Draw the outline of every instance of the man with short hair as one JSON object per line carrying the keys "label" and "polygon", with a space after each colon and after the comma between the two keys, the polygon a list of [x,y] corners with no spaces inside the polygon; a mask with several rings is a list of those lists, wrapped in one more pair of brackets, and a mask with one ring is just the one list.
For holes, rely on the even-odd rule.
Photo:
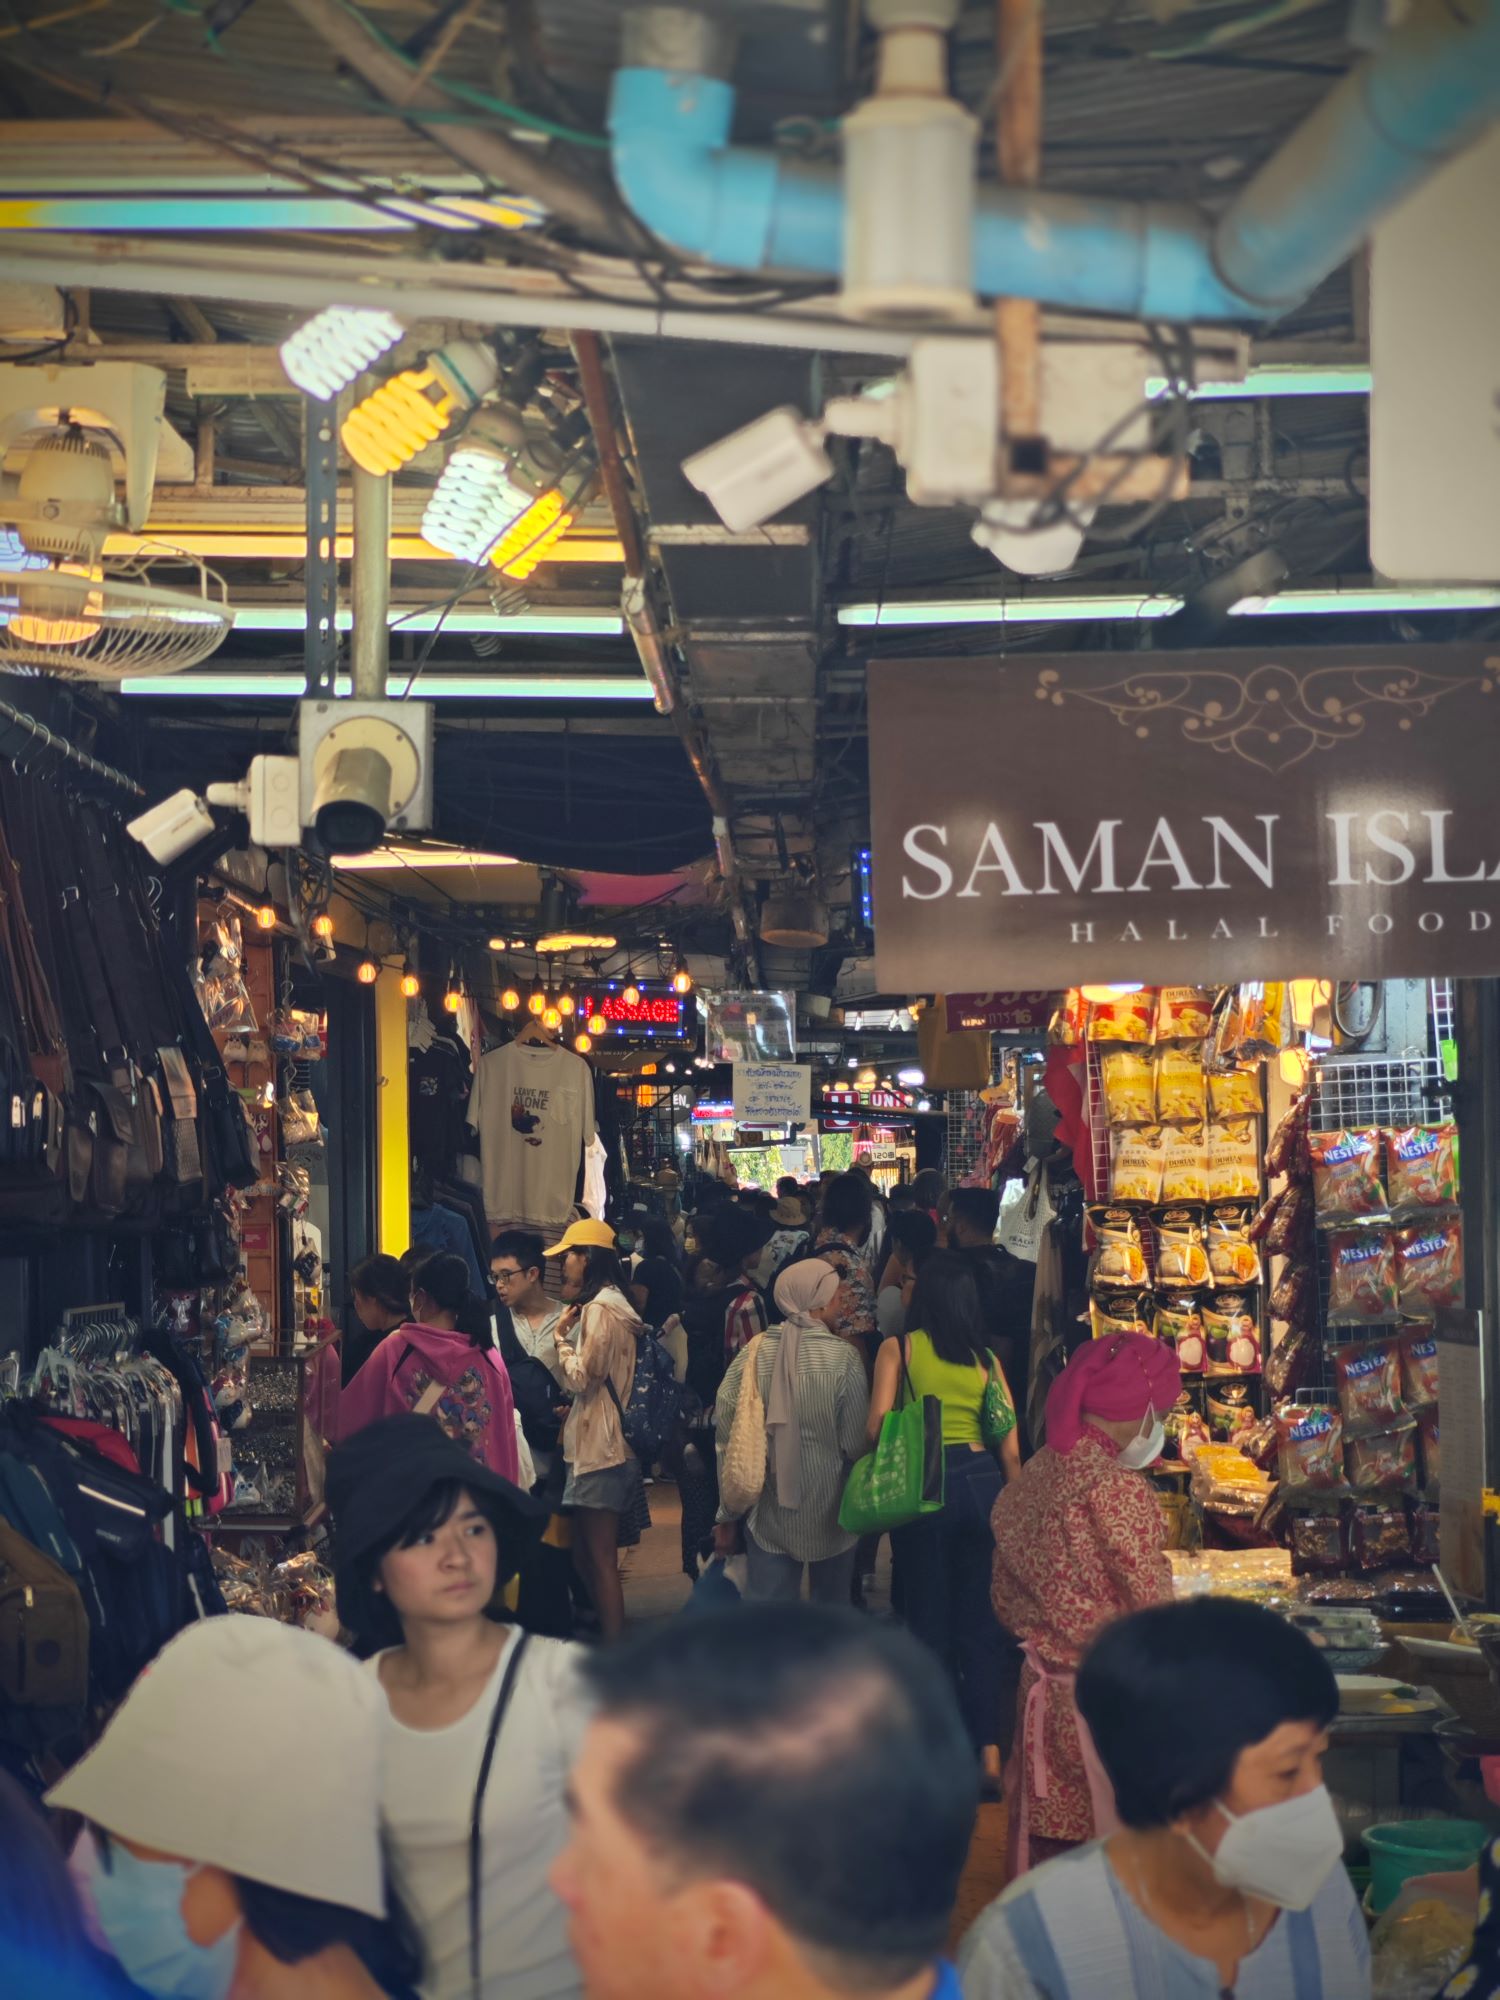
{"label": "man with short hair", "polygon": [[949,1247],[965,1254],[974,1262],[990,1343],[1009,1382],[1025,1383],[1035,1269],[994,1243],[1000,1200],[991,1189],[958,1187],[947,1198],[947,1234]]}
{"label": "man with short hair", "polygon": [[552,1868],[552,1885],[570,1911],[570,1938],[589,2000],[917,2000],[959,2000],[956,1973],[940,1959],[973,1828],[978,1786],[972,1751],[947,1680],[910,1636],[828,1607],[760,1604],[670,1623],[623,1647],[592,1655],[583,1669],[600,1705],[569,1782],[572,1840]]}
{"label": "man with short hair", "polygon": [[556,1329],[564,1310],[563,1302],[548,1295],[542,1285],[545,1268],[543,1238],[534,1232],[516,1229],[497,1234],[491,1246],[490,1271],[502,1306],[508,1308],[515,1333],[524,1354],[545,1366],[559,1386],[566,1389],[566,1380],[556,1353]]}

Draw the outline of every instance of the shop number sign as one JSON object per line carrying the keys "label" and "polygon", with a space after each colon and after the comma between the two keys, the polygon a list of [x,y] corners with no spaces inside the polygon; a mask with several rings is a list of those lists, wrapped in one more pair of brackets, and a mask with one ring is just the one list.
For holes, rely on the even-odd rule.
{"label": "shop number sign", "polygon": [[1500,726],[1500,652],[1464,645],[1149,654],[1028,656],[1023,660],[873,662],[868,673],[878,980],[888,992],[1067,986],[1093,981],[1233,981],[1260,977],[1478,975],[1500,972],[1500,831],[1494,812],[1494,746]]}
{"label": "shop number sign", "polygon": [[980,1030],[1003,1034],[1045,1034],[1061,998],[1059,991],[1048,989],[1016,992],[947,994],[945,998],[946,1026],[950,1033],[968,1030]]}
{"label": "shop number sign", "polygon": [[734,1111],[737,1122],[743,1125],[777,1126],[792,1123],[808,1123],[811,1115],[811,1070],[805,1064],[736,1062],[733,1066]]}

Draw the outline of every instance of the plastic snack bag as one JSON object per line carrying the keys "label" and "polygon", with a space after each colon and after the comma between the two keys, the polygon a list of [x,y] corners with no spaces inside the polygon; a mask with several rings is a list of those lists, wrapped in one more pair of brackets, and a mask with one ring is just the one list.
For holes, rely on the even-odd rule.
{"label": "plastic snack bag", "polygon": [[1255,1413],[1250,1404],[1250,1383],[1241,1381],[1222,1383],[1208,1392],[1206,1398],[1206,1412],[1212,1437],[1217,1441],[1235,1444],[1255,1425]]}
{"label": "plastic snack bag", "polygon": [[1342,1418],[1337,1410],[1326,1405],[1289,1405],[1277,1410],[1276,1418],[1281,1441],[1279,1459],[1280,1480],[1286,1499],[1301,1495],[1338,1493],[1344,1486]]}
{"label": "plastic snack bag", "polygon": [[1159,1303],[1155,1318],[1155,1336],[1174,1349],[1181,1374],[1185,1376],[1203,1373],[1207,1360],[1206,1339],[1202,1315],[1196,1299],[1184,1296]]}
{"label": "plastic snack bag", "polygon": [[1148,1126],[1155,1123],[1155,1087],[1151,1060],[1148,1055],[1132,1050],[1112,1050],[1101,1057],[1100,1064],[1106,1117],[1110,1127]]}
{"label": "plastic snack bag", "polygon": [[1340,1512],[1298,1513],[1291,1517],[1290,1544],[1293,1574],[1297,1576],[1336,1573],[1343,1569],[1347,1561],[1347,1546],[1344,1525]]}
{"label": "plastic snack bag", "polygon": [[1354,1506],[1350,1519],[1350,1556],[1356,1567],[1363,1570],[1381,1569],[1410,1561],[1410,1537],[1405,1510],[1398,1505],[1362,1504]]}
{"label": "plastic snack bag", "polygon": [[1330,1325],[1355,1324],[1394,1319],[1398,1313],[1397,1267],[1394,1241],[1389,1231],[1377,1230],[1334,1232],[1327,1238],[1330,1257],[1330,1284],[1327,1317]]}
{"label": "plastic snack bag", "polygon": [[1249,1212],[1243,1205],[1231,1203],[1218,1205],[1210,1210],[1207,1232],[1207,1245],[1210,1274],[1215,1288],[1242,1288],[1256,1285],[1261,1278],[1260,1260],[1248,1236]]}
{"label": "plastic snack bag", "polygon": [[1092,1338],[1104,1339],[1119,1334],[1151,1334],[1143,1299],[1139,1293],[1097,1294],[1090,1300],[1090,1318]]}
{"label": "plastic snack bag", "polygon": [[1265,1244],[1268,1255],[1294,1255],[1302,1244],[1310,1240],[1314,1224],[1314,1212],[1311,1189],[1301,1184],[1293,1184],[1283,1191],[1266,1233]]}
{"label": "plastic snack bag", "polygon": [[1156,1051],[1154,1066],[1156,1115],[1160,1123],[1182,1125],[1203,1123],[1207,1111],[1206,1083],[1198,1051],[1193,1048],[1165,1046]]}
{"label": "plastic snack bag", "polygon": [[1400,1345],[1404,1402],[1408,1408],[1419,1411],[1437,1405],[1439,1401],[1439,1365],[1437,1344],[1431,1328],[1419,1327],[1408,1330],[1401,1338]]}
{"label": "plastic snack bag", "polygon": [[1088,1016],[1088,1004],[1083,1000],[1080,988],[1066,990],[1059,1006],[1049,1022],[1047,1039],[1050,1046],[1076,1046],[1085,1042]]}
{"label": "plastic snack bag", "polygon": [[1157,1286],[1163,1290],[1186,1289],[1197,1290],[1207,1286],[1210,1278],[1209,1260],[1203,1241],[1201,1215],[1192,1208],[1165,1208],[1156,1226],[1155,1245],[1155,1275]]}
{"label": "plastic snack bag", "polygon": [[1116,1207],[1090,1209],[1090,1220],[1096,1240],[1089,1267],[1088,1282],[1092,1290],[1122,1289],[1145,1285],[1148,1274],[1138,1221],[1130,1210]]}
{"label": "plastic snack bag", "polygon": [[1154,1207],[1161,1198],[1164,1162],[1162,1133],[1158,1127],[1119,1128],[1113,1139],[1111,1183],[1110,1193],[1112,1202]]}
{"label": "plastic snack bag", "polygon": [[1403,1415],[1399,1342],[1394,1336],[1346,1346],[1336,1350],[1332,1358],[1346,1438],[1375,1434],[1393,1427]]}
{"label": "plastic snack bag", "polygon": [[1202,1043],[1212,1029],[1212,996],[1204,989],[1193,987],[1163,987],[1158,992],[1155,1025],[1156,1043],[1189,1042]]}
{"label": "plastic snack bag", "polygon": [[1422,1412],[1418,1421],[1418,1432],[1421,1445],[1423,1490],[1430,1496],[1438,1496],[1441,1490],[1441,1460],[1439,1410],[1433,1408]]}
{"label": "plastic snack bag", "polygon": [[1316,1334],[1306,1329],[1300,1329],[1290,1333],[1273,1347],[1264,1364],[1264,1376],[1271,1394],[1278,1400],[1290,1399],[1304,1386],[1310,1374],[1318,1351]]}
{"label": "plastic snack bag", "polygon": [[1387,1207],[1386,1191],[1381,1180],[1381,1134],[1376,1128],[1312,1134],[1309,1141],[1313,1170],[1316,1208],[1319,1221],[1356,1219],[1385,1214]]}
{"label": "plastic snack bag", "polygon": [[1436,1208],[1452,1207],[1458,1201],[1457,1128],[1452,1121],[1396,1130],[1385,1133],[1390,1204],[1393,1214],[1402,1216]]}
{"label": "plastic snack bag", "polygon": [[1293,1182],[1302,1183],[1312,1179],[1310,1141],[1311,1094],[1303,1091],[1279,1121],[1270,1139],[1265,1158],[1265,1169],[1268,1176],[1287,1175]]}
{"label": "plastic snack bag", "polygon": [[1285,984],[1280,982],[1264,982],[1241,986],[1241,1018],[1238,1054],[1241,1060],[1276,1057],[1288,1044],[1292,1033],[1290,997]]}
{"label": "plastic snack bag", "polygon": [[1154,989],[1143,988],[1134,994],[1122,995],[1090,1005],[1088,1021],[1088,1039],[1092,1041],[1125,1043],[1146,1046],[1152,1042],[1156,1000]]}
{"label": "plastic snack bag", "polygon": [[1316,1326],[1318,1305],[1316,1280],[1312,1264],[1299,1256],[1288,1260],[1271,1294],[1269,1305],[1271,1316],[1293,1328]]}
{"label": "plastic snack bag", "polygon": [[1265,1109],[1259,1069],[1236,1069],[1223,1073],[1211,1073],[1207,1079],[1212,1117],[1219,1123],[1230,1119],[1257,1116]]}
{"label": "plastic snack bag", "polygon": [[1261,1185],[1259,1148],[1253,1120],[1246,1118],[1223,1123],[1211,1122],[1207,1129],[1209,1198],[1215,1200],[1253,1200],[1259,1195]]}
{"label": "plastic snack bag", "polygon": [[1259,1324],[1242,1295],[1220,1295],[1212,1305],[1205,1306],[1203,1315],[1208,1348],[1208,1374],[1213,1375],[1246,1375],[1260,1373],[1262,1364]]}
{"label": "plastic snack bag", "polygon": [[1415,1427],[1409,1424],[1403,1428],[1350,1441],[1346,1445],[1346,1475],[1355,1493],[1403,1493],[1415,1490],[1417,1481],[1417,1443]]}
{"label": "plastic snack bag", "polygon": [[1162,1200],[1168,1202],[1203,1202],[1207,1199],[1209,1162],[1205,1127],[1199,1125],[1171,1129],[1163,1133],[1163,1161]]}
{"label": "plastic snack bag", "polygon": [[1401,1312],[1415,1317],[1432,1318],[1438,1311],[1462,1307],[1464,1297],[1462,1222],[1456,1217],[1445,1221],[1410,1226],[1396,1232],[1396,1250]]}

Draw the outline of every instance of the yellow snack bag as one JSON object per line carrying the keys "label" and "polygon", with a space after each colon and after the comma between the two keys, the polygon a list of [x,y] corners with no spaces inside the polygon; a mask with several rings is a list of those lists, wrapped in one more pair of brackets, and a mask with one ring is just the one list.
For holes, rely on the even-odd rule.
{"label": "yellow snack bag", "polygon": [[1158,1044],[1179,1041],[1202,1041],[1209,1035],[1212,1025],[1213,997],[1207,990],[1195,987],[1163,987],[1158,992],[1154,1039]]}
{"label": "yellow snack bag", "polygon": [[1164,1202],[1205,1202],[1208,1198],[1209,1161],[1205,1127],[1201,1124],[1170,1129],[1164,1133],[1162,1198]]}
{"label": "yellow snack bag", "polygon": [[1205,1082],[1198,1050],[1192,1047],[1164,1046],[1156,1051],[1154,1060],[1156,1115],[1161,1124],[1181,1124],[1202,1123],[1208,1114]]}
{"label": "yellow snack bag", "polygon": [[1247,1118],[1209,1124],[1208,1133],[1208,1199],[1214,1201],[1252,1200],[1260,1194],[1260,1153],[1254,1121]]}
{"label": "yellow snack bag", "polygon": [[1143,988],[1136,992],[1089,1004],[1088,1038],[1093,1041],[1149,1045],[1152,1040],[1156,1002],[1155,989]]}
{"label": "yellow snack bag", "polygon": [[1208,1078],[1209,1100],[1213,1118],[1218,1121],[1259,1115],[1264,1109],[1260,1072],[1258,1068],[1232,1070],[1223,1074],[1210,1074]]}
{"label": "yellow snack bag", "polygon": [[1155,1123],[1155,1088],[1150,1054],[1141,1051],[1121,1049],[1111,1050],[1100,1057],[1100,1064],[1107,1122],[1112,1128]]}
{"label": "yellow snack bag", "polygon": [[1112,1149],[1111,1195],[1112,1202],[1154,1206],[1160,1200],[1163,1174],[1163,1134],[1158,1126],[1119,1128],[1114,1134]]}

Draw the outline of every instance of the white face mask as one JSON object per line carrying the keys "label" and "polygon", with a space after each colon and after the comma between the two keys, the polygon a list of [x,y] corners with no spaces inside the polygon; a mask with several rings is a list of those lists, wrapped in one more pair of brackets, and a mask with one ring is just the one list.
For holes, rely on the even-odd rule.
{"label": "white face mask", "polygon": [[1137,1436],[1120,1449],[1117,1463],[1126,1469],[1143,1470],[1155,1462],[1161,1455],[1165,1441],[1165,1427],[1149,1406]]}
{"label": "white face mask", "polygon": [[1343,1854],[1343,1839],[1327,1787],[1322,1785],[1300,1796],[1238,1817],[1220,1802],[1218,1809],[1231,1824],[1211,1858],[1193,1835],[1184,1836],[1224,1885],[1289,1910],[1307,1910]]}

